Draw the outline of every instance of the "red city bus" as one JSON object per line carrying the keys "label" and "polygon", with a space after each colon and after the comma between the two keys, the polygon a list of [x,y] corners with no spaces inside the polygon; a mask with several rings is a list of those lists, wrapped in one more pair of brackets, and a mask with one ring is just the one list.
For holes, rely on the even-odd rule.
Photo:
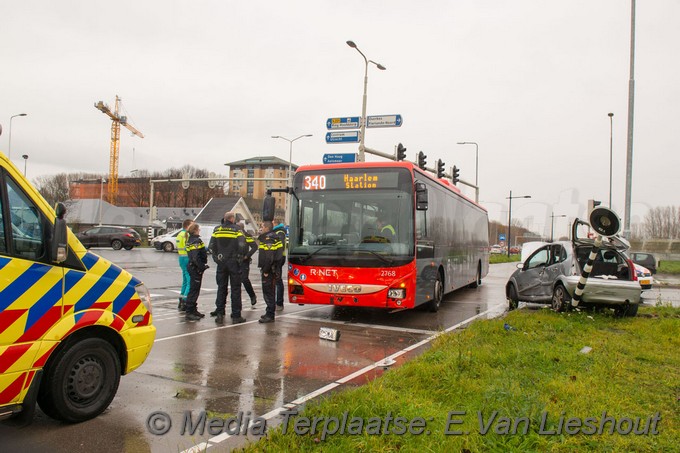
{"label": "red city bus", "polygon": [[377,307],[391,309],[412,308],[426,303],[431,311],[437,311],[444,294],[466,286],[477,287],[489,271],[488,212],[462,194],[450,181],[437,178],[409,162],[362,162],[345,164],[303,166],[298,168],[294,180],[289,231],[288,270],[289,302],[300,304],[327,304],[340,306]]}

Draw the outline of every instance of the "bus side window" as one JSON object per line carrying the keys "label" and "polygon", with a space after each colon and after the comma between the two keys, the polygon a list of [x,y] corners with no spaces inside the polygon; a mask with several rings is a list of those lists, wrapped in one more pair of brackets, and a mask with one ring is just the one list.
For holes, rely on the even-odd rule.
{"label": "bus side window", "polygon": [[416,239],[420,239],[426,237],[427,235],[426,215],[427,211],[423,210],[416,210]]}
{"label": "bus side window", "polygon": [[7,183],[6,187],[10,206],[11,231],[7,231],[6,237],[11,238],[12,247],[14,254],[22,258],[33,260],[38,260],[43,257],[45,248],[43,241],[43,230],[37,208],[26,196],[12,179],[6,178]]}

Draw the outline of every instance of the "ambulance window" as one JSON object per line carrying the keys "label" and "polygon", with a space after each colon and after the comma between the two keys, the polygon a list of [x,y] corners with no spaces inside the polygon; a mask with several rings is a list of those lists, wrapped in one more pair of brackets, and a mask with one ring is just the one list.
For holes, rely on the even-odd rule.
{"label": "ambulance window", "polygon": [[11,230],[7,235],[11,241],[14,254],[23,258],[33,260],[37,260],[43,256],[44,249],[43,238],[43,230],[37,208],[28,198],[18,186],[15,182],[7,177],[7,191],[9,203],[9,209]]}
{"label": "ambulance window", "polygon": [[4,222],[3,211],[2,207],[3,201],[2,203],[2,199],[0,196],[0,253],[6,254],[7,250]]}

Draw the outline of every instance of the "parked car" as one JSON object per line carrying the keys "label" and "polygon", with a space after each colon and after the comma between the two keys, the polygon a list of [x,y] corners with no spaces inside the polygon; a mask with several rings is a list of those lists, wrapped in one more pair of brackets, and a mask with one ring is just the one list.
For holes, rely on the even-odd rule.
{"label": "parked car", "polygon": [[[527,257],[525,262],[517,264],[518,268],[510,277],[506,285],[506,295],[510,309],[516,308],[519,301],[550,304],[555,311],[565,311],[571,307],[571,302],[583,268],[591,252],[594,240],[587,237],[579,237],[576,232],[576,222],[588,225],[577,219],[573,228],[572,241],[562,241],[543,244]],[[641,290],[634,264],[625,254],[628,244],[623,238],[604,238],[601,248],[597,252],[590,275],[586,283],[579,306],[595,306],[613,308],[618,316],[635,316],[641,299]]]}
{"label": "parked car", "polygon": [[165,252],[171,252],[176,251],[176,238],[180,231],[182,231],[181,229],[170,232],[154,237],[151,241],[151,245],[157,250],[161,250]]}
{"label": "parked car", "polygon": [[645,267],[639,264],[635,264],[636,274],[642,290],[652,289],[653,280],[652,272]]}
{"label": "parked car", "polygon": [[654,255],[649,253],[641,252],[634,252],[629,254],[630,258],[634,263],[639,264],[647,268],[652,274],[656,274],[657,270],[657,261]]}
{"label": "parked car", "polygon": [[111,247],[115,250],[119,250],[123,248],[130,250],[137,246],[141,246],[141,237],[134,229],[120,226],[97,226],[81,232],[76,235],[81,242],[86,248],[95,247]]}
{"label": "parked car", "polygon": [[502,254],[503,252],[503,250],[501,246],[499,245],[492,245],[490,248],[490,254]]}

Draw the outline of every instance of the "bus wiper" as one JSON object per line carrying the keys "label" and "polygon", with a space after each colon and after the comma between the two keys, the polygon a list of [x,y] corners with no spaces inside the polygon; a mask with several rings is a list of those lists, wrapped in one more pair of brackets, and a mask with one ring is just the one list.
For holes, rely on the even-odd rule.
{"label": "bus wiper", "polygon": [[320,251],[325,249],[332,248],[336,248],[336,246],[335,246],[325,245],[327,246],[322,246],[312,252],[306,256],[299,259],[304,264],[307,260]]}
{"label": "bus wiper", "polygon": [[374,251],[365,249],[357,248],[354,249],[354,251],[365,252],[371,253],[382,261],[387,264],[393,264],[394,260],[387,258],[384,256]]}

